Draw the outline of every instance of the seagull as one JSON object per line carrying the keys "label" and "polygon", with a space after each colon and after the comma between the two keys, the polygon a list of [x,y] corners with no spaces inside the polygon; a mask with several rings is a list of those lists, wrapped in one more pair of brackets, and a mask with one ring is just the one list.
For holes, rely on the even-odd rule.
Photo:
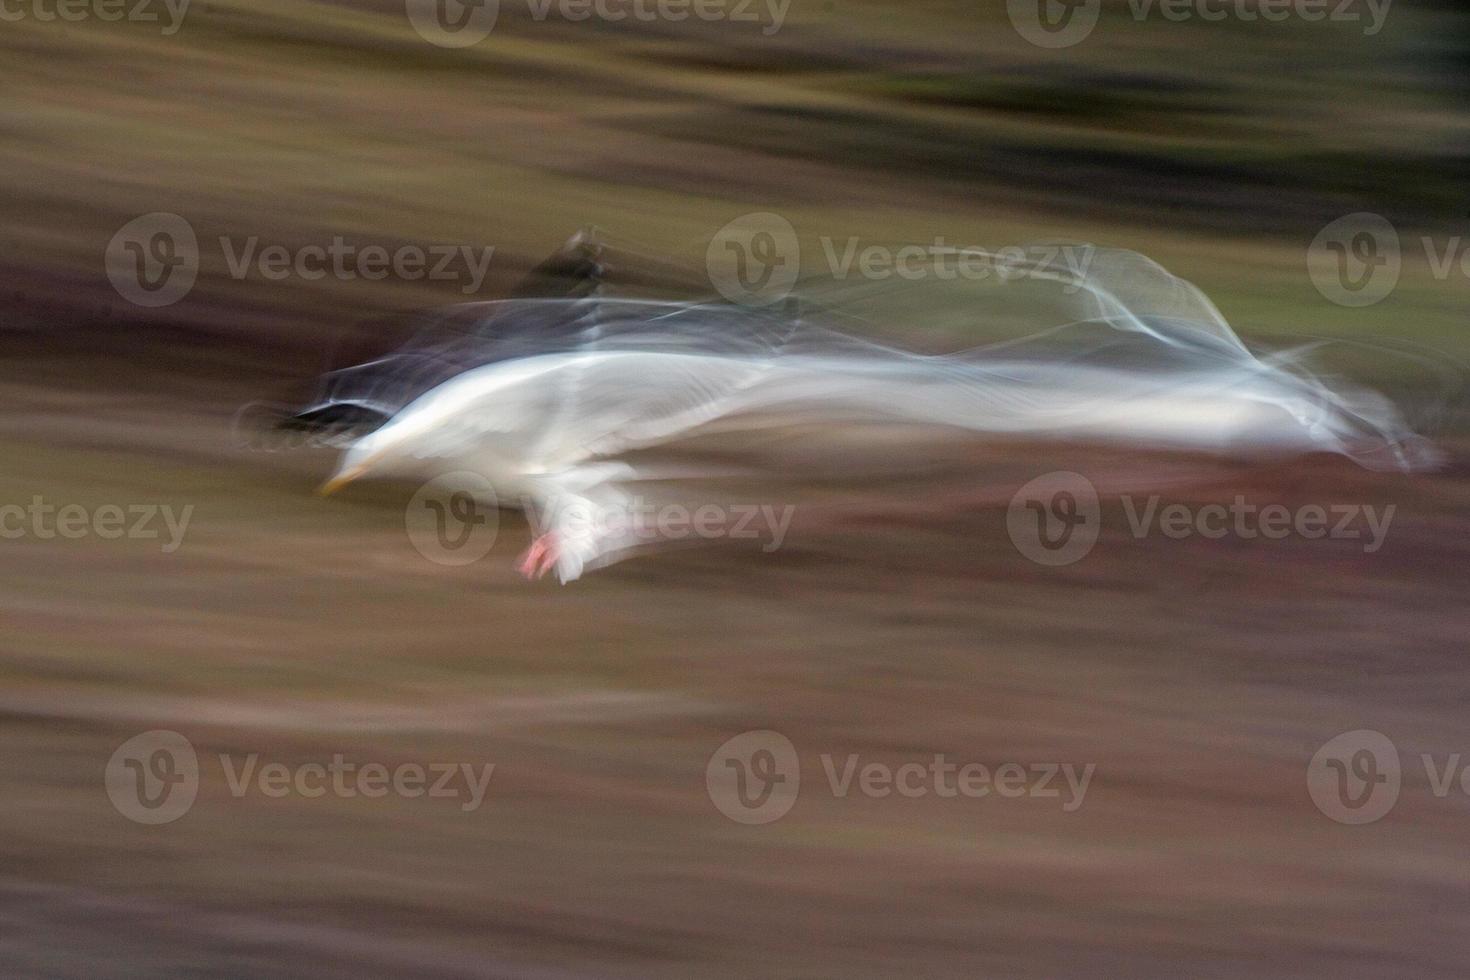
{"label": "seagull", "polygon": [[[1381,394],[1320,379],[1289,353],[1260,356],[1247,348],[1201,291],[1136,253],[1104,250],[1085,276],[1048,262],[1025,269],[1031,280],[1066,282],[1079,298],[1078,316],[1022,339],[945,354],[917,353],[858,336],[842,312],[792,301],[773,309],[702,301],[641,299],[588,293],[514,298],[457,308],[453,332],[348,371],[311,412],[360,412],[380,422],[349,440],[324,495],[365,477],[421,477],[466,470],[485,476],[500,504],[512,503],[543,516],[539,533],[517,565],[528,579],[552,573],[564,584],[626,555],[647,539],[631,506],[638,483],[669,476],[637,461],[638,453],[720,435],[814,431],[848,435],[897,425],[997,439],[1053,440],[1253,456],[1324,452],[1345,455],[1365,465],[1410,471],[1433,465],[1435,454]],[[682,477],[707,475],[685,468]]]}

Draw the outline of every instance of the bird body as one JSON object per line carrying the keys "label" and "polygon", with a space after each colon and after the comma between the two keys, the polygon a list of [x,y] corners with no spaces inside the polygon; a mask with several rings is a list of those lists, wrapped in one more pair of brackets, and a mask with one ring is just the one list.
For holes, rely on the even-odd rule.
{"label": "bird body", "polygon": [[1240,455],[1321,452],[1344,454],[1368,465],[1413,469],[1434,458],[1381,395],[1338,382],[1328,384],[1288,354],[1258,357],[1245,346],[1198,290],[1132,253],[1122,253],[1085,283],[1086,315],[1028,338],[949,354],[918,354],[838,331],[808,310],[755,311],[723,305],[582,297],[479,305],[471,314],[473,326],[346,373],[318,412],[338,404],[369,405],[388,421],[352,442],[326,491],[365,475],[416,476],[466,469],[485,476],[501,503],[537,510],[548,526],[525,570],[537,575],[553,567],[564,582],[627,551],[633,544],[637,522],[605,519],[628,508],[632,484],[655,476],[629,460],[630,454],[721,433],[880,432],[895,425],[992,438],[1073,440]]}

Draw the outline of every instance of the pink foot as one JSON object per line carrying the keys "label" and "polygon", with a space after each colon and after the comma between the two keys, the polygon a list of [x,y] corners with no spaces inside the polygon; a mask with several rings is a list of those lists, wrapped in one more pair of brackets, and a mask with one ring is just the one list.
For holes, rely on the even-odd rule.
{"label": "pink foot", "polygon": [[559,550],[554,533],[549,532],[534,539],[517,564],[518,571],[527,579],[540,579],[555,566],[559,554]]}

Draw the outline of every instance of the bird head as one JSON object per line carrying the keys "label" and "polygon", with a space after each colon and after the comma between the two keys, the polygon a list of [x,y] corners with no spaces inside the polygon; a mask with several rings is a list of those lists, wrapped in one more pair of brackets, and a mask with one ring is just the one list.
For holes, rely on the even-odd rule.
{"label": "bird head", "polygon": [[369,474],[390,472],[403,455],[398,451],[403,441],[400,434],[389,425],[361,437],[344,452],[334,474],[322,484],[318,491],[323,496],[330,495],[350,483]]}

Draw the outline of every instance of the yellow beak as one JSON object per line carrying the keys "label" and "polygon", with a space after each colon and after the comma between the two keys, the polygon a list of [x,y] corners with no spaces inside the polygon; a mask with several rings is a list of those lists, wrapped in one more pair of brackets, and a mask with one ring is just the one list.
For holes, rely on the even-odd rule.
{"label": "yellow beak", "polygon": [[329,496],[344,486],[360,477],[366,470],[365,466],[359,465],[328,480],[319,487],[317,492],[323,496]]}

